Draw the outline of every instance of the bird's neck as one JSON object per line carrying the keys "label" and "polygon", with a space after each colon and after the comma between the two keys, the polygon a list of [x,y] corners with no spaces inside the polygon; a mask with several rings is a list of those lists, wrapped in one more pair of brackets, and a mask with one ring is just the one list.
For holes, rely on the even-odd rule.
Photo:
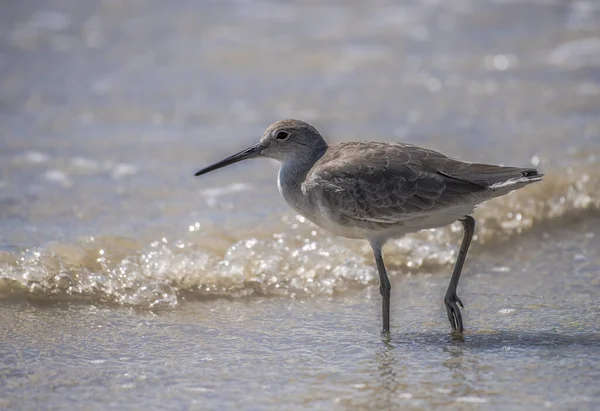
{"label": "bird's neck", "polygon": [[327,149],[325,145],[322,149],[314,150],[309,155],[297,155],[283,161],[280,171],[280,176],[284,181],[286,185],[293,186],[300,186],[304,181],[308,173],[319,159],[324,155]]}
{"label": "bird's neck", "polygon": [[299,203],[303,197],[301,187],[308,174],[315,164],[326,152],[327,145],[321,150],[314,150],[310,155],[304,156],[295,156],[294,158],[283,161],[279,172],[278,183],[280,193],[289,204],[298,211]]}

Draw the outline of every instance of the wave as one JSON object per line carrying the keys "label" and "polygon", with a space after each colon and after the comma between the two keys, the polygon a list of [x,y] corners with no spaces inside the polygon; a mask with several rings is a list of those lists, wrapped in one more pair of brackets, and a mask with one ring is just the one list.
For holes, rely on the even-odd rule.
{"label": "wave", "polygon": [[[43,302],[66,301],[148,308],[172,308],[189,299],[234,298],[253,296],[284,296],[293,298],[317,295],[332,295],[377,284],[378,278],[367,242],[339,238],[321,230],[300,216],[284,215],[275,227],[233,237],[216,228],[192,223],[188,231],[177,238],[162,238],[148,244],[133,239],[114,236],[90,237],[71,243],[52,243],[16,251],[0,251],[0,300],[14,299]],[[533,228],[542,228],[569,220],[597,214],[600,209],[600,173],[596,167],[571,168],[547,174],[542,182],[484,204],[476,211],[477,228],[474,240],[484,249]],[[444,228],[423,231],[389,243],[386,247],[386,262],[392,276],[401,273],[435,272],[452,264],[460,242],[461,225],[455,224]]]}

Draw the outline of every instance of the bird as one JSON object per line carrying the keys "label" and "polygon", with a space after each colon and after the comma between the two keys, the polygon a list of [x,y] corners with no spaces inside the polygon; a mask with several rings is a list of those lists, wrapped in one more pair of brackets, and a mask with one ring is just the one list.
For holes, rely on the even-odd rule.
{"label": "bird", "polygon": [[341,237],[367,240],[371,247],[379,276],[379,289],[382,299],[382,333],[390,334],[390,301],[391,285],[383,259],[382,248],[390,239],[399,239],[407,234],[448,225],[460,220],[463,227],[463,237],[448,287],[443,300],[452,333],[462,335],[464,330],[461,310],[465,306],[457,294],[458,283],[475,229],[474,210],[479,204],[542,180],[543,175],[536,169],[464,162],[433,150],[406,143],[368,141],[339,143],[330,145],[314,127],[304,121],[285,119],[271,124],[257,143],[248,148],[196,172],[195,177],[247,159],[263,157],[278,160],[281,164],[277,181],[280,194],[291,208],[318,226]]}

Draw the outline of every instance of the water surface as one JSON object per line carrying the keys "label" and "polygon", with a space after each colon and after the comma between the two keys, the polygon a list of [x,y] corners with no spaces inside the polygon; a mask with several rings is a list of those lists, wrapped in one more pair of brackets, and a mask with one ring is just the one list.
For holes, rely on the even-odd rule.
{"label": "water surface", "polygon": [[[0,409],[108,408],[275,409],[590,409],[600,408],[599,372],[600,210],[600,9],[594,1],[549,2],[453,1],[286,3],[267,1],[93,2],[31,1],[8,4],[0,15],[0,369]],[[478,208],[476,236],[459,288],[467,330],[463,342],[451,339],[442,301],[461,236],[459,224],[393,241],[384,249],[392,280],[392,333],[390,342],[380,340],[378,281],[368,244],[332,236],[291,212],[276,192],[276,163],[258,161],[243,163],[197,179],[193,172],[256,141],[271,122],[288,116],[313,123],[331,142],[359,140],[402,141],[427,146],[470,161],[540,167],[546,180]]]}

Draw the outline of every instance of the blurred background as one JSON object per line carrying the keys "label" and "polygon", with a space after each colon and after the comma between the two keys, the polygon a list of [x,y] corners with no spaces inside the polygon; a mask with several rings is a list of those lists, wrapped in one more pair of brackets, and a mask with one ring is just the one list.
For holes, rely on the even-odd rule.
{"label": "blurred background", "polygon": [[[3,2],[0,14],[0,298],[5,351],[4,375],[6,406],[19,407],[22,392],[47,400],[45,384],[9,388],[9,374],[31,368],[43,373],[55,369],[36,356],[14,351],[14,345],[56,338],[49,335],[66,326],[59,318],[73,316],[69,326],[90,317],[127,341],[132,324],[160,321],[201,325],[182,338],[197,349],[199,334],[232,326],[226,313],[253,320],[260,329],[284,312],[292,334],[305,324],[307,302],[328,313],[318,333],[304,329],[309,339],[359,326],[365,341],[377,340],[379,307],[377,277],[368,245],[332,236],[292,213],[276,191],[277,164],[267,161],[246,162],[197,179],[192,173],[257,141],[270,123],[286,117],[311,122],[331,143],[358,140],[401,141],[426,146],[469,161],[539,167],[546,175],[545,181],[482,206],[477,213],[477,237],[467,265],[466,295],[476,302],[468,328],[480,331],[507,327],[499,317],[523,314],[528,330],[584,332],[585,340],[550,340],[560,347],[598,347],[600,264],[597,254],[600,223],[600,2],[589,0],[510,1],[506,0],[312,1],[21,0]],[[420,233],[391,243],[386,250],[396,292],[408,281],[415,293],[395,296],[397,329],[446,330],[441,299],[460,238],[460,225]],[[421,388],[409,391],[417,376],[388,398],[392,404],[419,407],[458,401],[466,407],[489,401],[488,392],[515,395],[515,386],[490,387],[486,393],[431,391],[417,404]],[[351,398],[340,406],[368,405],[357,392],[370,385],[367,370],[344,391],[332,381],[320,402],[310,402],[312,385],[268,397],[274,408],[293,398],[309,408],[332,407],[333,398]],[[600,404],[591,387],[592,376],[575,367],[581,388],[570,397],[558,388],[566,384],[559,374],[551,381],[536,402],[525,392],[522,405]],[[259,359],[265,353],[245,353],[247,342],[268,340],[288,351],[295,345],[274,329],[261,336],[229,329],[243,343],[230,354]],[[195,394],[215,407],[232,406],[231,397],[215,395]],[[422,337],[421,344],[446,350],[447,337]],[[346,365],[361,363],[361,353],[338,365],[340,373],[350,372]],[[393,370],[395,361],[386,350],[377,359]],[[226,364],[214,381],[226,381],[234,372]],[[531,297],[556,303],[531,309]],[[36,328],[28,323],[38,316],[49,316]],[[509,293],[515,306],[498,306]],[[210,338],[219,353],[226,341]],[[341,350],[331,342],[328,359]],[[173,392],[185,398],[175,377]],[[120,378],[103,369],[105,381]],[[172,360],[161,383],[171,377]],[[403,318],[410,300],[412,318]],[[52,331],[42,325],[57,320]],[[59,395],[56,404],[70,403]],[[493,340],[497,349],[508,345]]]}

